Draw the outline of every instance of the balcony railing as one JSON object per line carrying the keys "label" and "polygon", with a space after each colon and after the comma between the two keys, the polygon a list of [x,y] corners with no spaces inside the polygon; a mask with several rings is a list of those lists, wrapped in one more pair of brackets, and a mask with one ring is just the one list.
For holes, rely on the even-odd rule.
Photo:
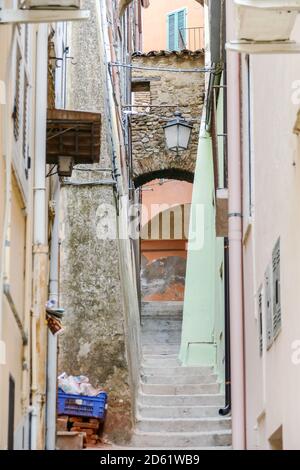
{"label": "balcony railing", "polygon": [[205,42],[204,27],[194,27],[190,28],[184,28],[179,30],[179,47],[182,51],[182,49],[187,49],[193,51],[204,48],[205,46]]}

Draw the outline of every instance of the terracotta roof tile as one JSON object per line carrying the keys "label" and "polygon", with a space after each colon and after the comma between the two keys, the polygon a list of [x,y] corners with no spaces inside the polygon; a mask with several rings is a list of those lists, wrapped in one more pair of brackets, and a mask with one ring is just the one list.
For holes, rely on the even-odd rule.
{"label": "terracotta roof tile", "polygon": [[199,49],[195,51],[188,50],[186,49],[182,49],[184,50],[176,51],[161,50],[159,51],[152,51],[145,53],[138,51],[137,51],[132,54],[132,58],[143,57],[160,57],[164,56],[166,57],[170,56],[175,55],[179,57],[187,57],[185,56],[193,57],[197,57],[204,56],[205,52],[205,50],[203,49]]}

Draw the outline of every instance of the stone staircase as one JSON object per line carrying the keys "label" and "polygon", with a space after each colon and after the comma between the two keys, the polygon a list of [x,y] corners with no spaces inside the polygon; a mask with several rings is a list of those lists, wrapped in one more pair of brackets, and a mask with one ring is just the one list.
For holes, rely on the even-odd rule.
{"label": "stone staircase", "polygon": [[218,413],[220,407],[224,406],[224,397],[220,392],[220,387],[212,367],[182,367],[178,360],[182,321],[182,303],[176,302],[166,303],[150,302],[143,304],[142,319],[143,365],[142,363],[140,388],[137,403],[137,423],[131,444],[133,448],[154,449],[230,449],[231,443],[231,419],[227,417],[220,417]]}

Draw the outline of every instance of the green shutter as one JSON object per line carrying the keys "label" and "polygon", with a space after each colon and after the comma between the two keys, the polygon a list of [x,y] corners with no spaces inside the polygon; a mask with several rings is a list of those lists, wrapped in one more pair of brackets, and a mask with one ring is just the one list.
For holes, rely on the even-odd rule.
{"label": "green shutter", "polygon": [[185,41],[186,34],[185,30],[186,24],[186,10],[184,9],[177,12],[169,14],[167,17],[168,25],[167,24],[168,30],[168,50],[179,50],[181,47],[179,31],[181,30],[184,41]]}
{"label": "green shutter", "polygon": [[186,15],[185,14],[185,10],[182,10],[177,13],[177,26],[178,24],[177,33],[177,49],[180,49],[181,47],[180,36],[179,32],[181,32],[181,33],[184,43],[186,43],[186,38],[185,23],[185,19]]}

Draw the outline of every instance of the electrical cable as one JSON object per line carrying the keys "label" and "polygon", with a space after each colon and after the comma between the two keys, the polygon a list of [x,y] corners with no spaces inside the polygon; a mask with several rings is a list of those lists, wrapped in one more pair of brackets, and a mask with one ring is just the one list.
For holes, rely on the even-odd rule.
{"label": "electrical cable", "polygon": [[183,68],[179,69],[179,68],[157,67],[138,66],[138,65],[129,64],[114,62],[110,62],[112,63],[108,63],[109,67],[117,67],[135,69],[139,70],[158,71],[176,73],[212,73],[219,72],[221,71],[215,68],[202,67],[204,68],[189,68],[185,69]]}

